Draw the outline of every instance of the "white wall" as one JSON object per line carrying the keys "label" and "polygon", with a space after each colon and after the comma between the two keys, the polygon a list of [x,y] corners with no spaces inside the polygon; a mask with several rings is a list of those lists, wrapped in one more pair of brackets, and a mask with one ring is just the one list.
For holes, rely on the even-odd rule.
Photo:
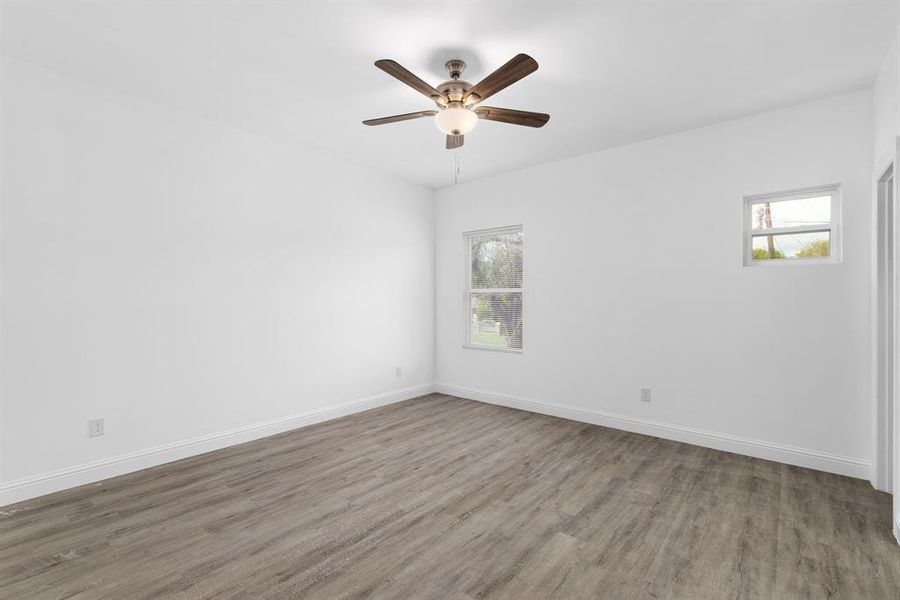
{"label": "white wall", "polygon": [[[375,395],[416,388],[387,397],[391,399],[427,390],[433,380],[433,192],[323,156],[117,94],[8,58],[2,65],[2,354],[2,478],[6,502],[176,457],[171,452],[145,457],[143,452],[218,432],[325,409]],[[88,439],[87,419],[105,416],[107,436]],[[104,462],[123,455],[140,458],[112,469]],[[86,464],[93,467],[73,478],[64,475]],[[207,443],[183,451],[187,453],[212,447]],[[59,469],[54,483],[42,477]],[[241,440],[233,435],[211,445]]]}
{"label": "white wall", "polygon": [[874,123],[873,152],[874,161],[880,161],[886,154],[895,152],[896,137],[900,135],[900,26],[898,32],[894,38],[890,48],[882,63],[879,73],[873,88]]}
{"label": "white wall", "polygon": [[[869,323],[872,93],[864,91],[438,190],[436,210],[436,374],[440,389],[481,399],[516,405],[800,464],[867,477],[871,460],[872,415],[869,362]],[[748,195],[837,182],[843,183],[843,263],[834,265],[742,266],[742,197]],[[522,223],[525,229],[525,352],[518,355],[463,348],[463,231]],[[652,403],[639,402],[639,387],[652,387]]]}

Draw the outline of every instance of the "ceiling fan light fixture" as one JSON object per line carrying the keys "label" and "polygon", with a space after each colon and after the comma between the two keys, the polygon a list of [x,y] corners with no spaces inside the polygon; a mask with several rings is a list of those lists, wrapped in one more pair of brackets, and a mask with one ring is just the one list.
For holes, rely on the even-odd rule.
{"label": "ceiling fan light fixture", "polygon": [[466,108],[454,106],[439,111],[434,117],[437,128],[442,132],[448,135],[464,135],[472,131],[475,127],[478,121],[478,117],[476,113]]}

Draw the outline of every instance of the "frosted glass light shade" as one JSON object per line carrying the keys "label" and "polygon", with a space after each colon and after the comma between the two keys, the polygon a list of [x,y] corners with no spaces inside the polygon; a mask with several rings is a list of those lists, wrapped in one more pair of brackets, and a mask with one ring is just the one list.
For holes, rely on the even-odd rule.
{"label": "frosted glass light shade", "polygon": [[434,117],[437,128],[444,133],[448,135],[463,135],[473,130],[477,124],[478,118],[474,112],[464,108],[452,107],[441,110]]}

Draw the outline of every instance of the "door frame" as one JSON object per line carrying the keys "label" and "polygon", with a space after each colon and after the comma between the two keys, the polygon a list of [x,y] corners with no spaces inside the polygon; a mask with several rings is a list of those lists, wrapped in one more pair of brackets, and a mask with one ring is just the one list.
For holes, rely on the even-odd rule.
{"label": "door frame", "polygon": [[[894,421],[893,416],[896,394],[895,382],[897,373],[895,355],[897,332],[896,260],[898,256],[896,240],[897,226],[896,195],[891,207],[882,206],[889,196],[886,187],[891,179],[896,179],[894,171],[894,157],[888,152],[876,165],[873,175],[872,244],[873,253],[872,270],[872,334],[874,414],[874,445],[872,477],[872,485],[881,491],[892,492],[894,479],[893,460]],[[884,288],[893,279],[891,289]]]}
{"label": "door frame", "polygon": [[[900,490],[900,359],[900,295],[900,263],[900,165],[900,137],[896,137],[892,149],[876,162],[873,172],[873,190],[871,242],[871,327],[873,418],[873,457],[871,481],[874,488],[890,493],[894,489]],[[890,310],[892,327],[889,336],[893,355],[889,374],[882,363],[881,345],[885,344],[880,332],[882,318],[881,307],[884,283],[881,275],[883,235],[879,207],[885,192],[886,178],[890,172],[892,183],[892,212],[890,224],[892,228],[891,261],[893,269],[892,304]],[[900,492],[893,496],[892,531],[900,544]],[[891,381],[890,394],[881,393],[885,381]]]}

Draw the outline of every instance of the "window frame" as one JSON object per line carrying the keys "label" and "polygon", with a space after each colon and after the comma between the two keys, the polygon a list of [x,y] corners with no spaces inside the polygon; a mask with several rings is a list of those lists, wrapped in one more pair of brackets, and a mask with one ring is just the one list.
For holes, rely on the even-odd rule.
{"label": "window frame", "polygon": [[[841,224],[842,185],[837,183],[770,193],[747,196],[743,198],[743,258],[744,266],[808,265],[819,264],[836,264],[842,261]],[[808,225],[788,227],[778,227],[762,230],[752,230],[752,205],[764,202],[773,204],[779,202],[827,196],[831,196],[831,213],[830,222],[826,225]],[[754,237],[795,233],[816,233],[829,231],[829,245],[830,255],[826,257],[812,258],[754,259],[752,255],[752,243]],[[764,231],[765,233],[754,233],[754,231]]]}
{"label": "window frame", "polygon": [[[524,228],[521,224],[462,232],[462,238],[464,249],[463,274],[464,278],[463,307],[463,316],[464,334],[462,347],[466,349],[482,350],[523,355],[525,344],[524,326],[522,333],[522,348],[502,348],[473,344],[471,340],[471,306],[470,301],[472,293],[492,293],[517,292],[521,294],[522,320],[524,324],[525,306],[525,288],[526,282]],[[484,237],[515,232],[521,232],[523,236],[522,253],[522,280],[520,288],[472,288],[472,270],[471,239],[479,237]]]}

